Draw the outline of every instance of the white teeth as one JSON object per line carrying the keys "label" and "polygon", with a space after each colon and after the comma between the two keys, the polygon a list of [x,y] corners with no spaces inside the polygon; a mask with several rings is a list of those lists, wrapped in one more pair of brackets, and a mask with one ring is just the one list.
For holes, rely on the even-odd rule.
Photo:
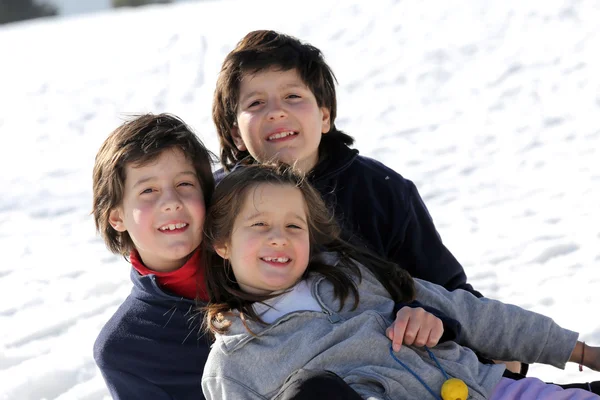
{"label": "white teeth", "polygon": [[289,261],[289,258],[285,257],[263,257],[263,260],[268,262],[272,262],[285,263]]}
{"label": "white teeth", "polygon": [[295,132],[291,131],[286,131],[288,132],[283,132],[277,133],[268,137],[267,140],[273,140],[286,137],[295,134]]}
{"label": "white teeth", "polygon": [[169,230],[173,230],[182,228],[188,225],[187,223],[178,223],[176,224],[172,224],[166,225],[160,228],[159,229],[163,231]]}

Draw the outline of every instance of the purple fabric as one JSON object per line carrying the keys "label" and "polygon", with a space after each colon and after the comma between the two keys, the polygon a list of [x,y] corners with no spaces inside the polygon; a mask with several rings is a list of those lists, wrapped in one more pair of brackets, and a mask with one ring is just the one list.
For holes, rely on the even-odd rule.
{"label": "purple fabric", "polygon": [[514,380],[503,377],[492,393],[490,400],[599,400],[600,396],[590,392],[580,389],[564,389],[558,386],[551,384],[547,384],[536,378],[526,378],[519,380]]}

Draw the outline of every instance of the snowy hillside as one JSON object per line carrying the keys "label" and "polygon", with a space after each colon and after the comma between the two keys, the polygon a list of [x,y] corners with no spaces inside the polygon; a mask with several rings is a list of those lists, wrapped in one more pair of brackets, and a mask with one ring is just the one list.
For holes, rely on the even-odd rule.
{"label": "snowy hillside", "polygon": [[[217,2],[186,3],[0,26],[0,188],[0,370],[0,400],[74,399],[97,400],[109,397],[92,357],[92,344],[99,330],[130,290],[128,264],[108,252],[94,230],[91,211],[91,169],[100,143],[128,114],[148,111],[176,113],[194,127],[206,144],[216,152],[218,145],[210,117],[211,96],[221,61],[243,35],[252,29],[275,29],[298,36],[322,49],[339,80],[338,127],[355,137],[361,153],[379,159],[416,183],[447,246],[464,265],[472,285],[486,295],[549,315],[563,326],[581,332],[581,339],[600,345],[600,321],[596,316],[600,298],[600,78],[600,2],[574,0],[537,2],[460,0],[455,2],[371,0],[307,0],[300,2],[225,0]],[[535,365],[529,375],[560,382],[600,380],[599,373],[579,373],[573,364],[564,371]]]}

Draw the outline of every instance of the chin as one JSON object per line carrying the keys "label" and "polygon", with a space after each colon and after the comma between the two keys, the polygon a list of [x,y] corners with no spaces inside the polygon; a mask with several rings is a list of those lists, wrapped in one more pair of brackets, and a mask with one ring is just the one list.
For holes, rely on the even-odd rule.
{"label": "chin", "polygon": [[177,247],[175,248],[171,248],[169,253],[170,253],[173,258],[180,259],[186,259],[193,253],[197,246],[195,247],[186,245],[186,246]]}

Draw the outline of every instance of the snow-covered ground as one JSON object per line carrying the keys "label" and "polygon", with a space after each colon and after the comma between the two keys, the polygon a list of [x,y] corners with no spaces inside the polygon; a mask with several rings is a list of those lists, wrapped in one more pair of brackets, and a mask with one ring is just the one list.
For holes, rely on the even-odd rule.
{"label": "snow-covered ground", "polygon": [[[596,310],[600,302],[600,73],[600,3],[594,1],[552,0],[541,2],[460,0],[451,2],[372,0],[306,0],[295,2],[226,0],[218,2],[188,3],[8,25],[0,28],[0,250],[0,399],[101,399],[109,397],[92,358],[92,345],[98,331],[130,290],[128,264],[108,252],[96,234],[91,217],[91,172],[95,153],[106,136],[130,113],[167,111],[177,114],[193,126],[210,148],[217,152],[218,145],[210,117],[211,95],[222,58],[248,30],[270,28],[293,34],[321,48],[339,79],[339,127],[356,137],[360,153],[380,159],[417,184],[448,247],[463,264],[473,285],[486,295],[549,315],[562,325],[581,332],[581,339],[600,345],[600,321]],[[600,380],[599,373],[579,373],[573,364],[565,371],[534,365],[529,375],[560,382]]]}

